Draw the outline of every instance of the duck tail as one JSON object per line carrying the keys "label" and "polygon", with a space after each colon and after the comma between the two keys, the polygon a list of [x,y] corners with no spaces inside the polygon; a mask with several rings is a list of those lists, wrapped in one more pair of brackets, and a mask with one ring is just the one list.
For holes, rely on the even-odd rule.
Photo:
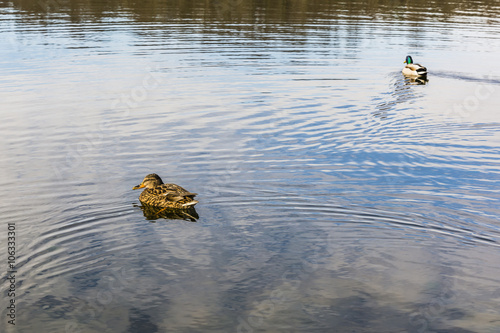
{"label": "duck tail", "polygon": [[416,71],[418,75],[422,75],[422,76],[427,74],[427,68],[423,66],[419,65],[420,66],[417,70],[416,68]]}
{"label": "duck tail", "polygon": [[193,200],[191,201],[190,201],[181,205],[184,207],[188,207],[193,206],[199,202],[197,200]]}

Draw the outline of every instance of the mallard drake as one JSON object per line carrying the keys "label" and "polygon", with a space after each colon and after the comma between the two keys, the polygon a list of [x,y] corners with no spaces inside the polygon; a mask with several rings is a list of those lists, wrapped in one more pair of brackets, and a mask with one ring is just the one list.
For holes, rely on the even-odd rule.
{"label": "mallard drake", "polygon": [[408,55],[405,61],[406,65],[401,72],[405,75],[412,76],[423,76],[427,75],[427,71],[426,67],[416,63],[413,63],[412,57]]}
{"label": "mallard drake", "polygon": [[138,185],[133,187],[133,189],[147,188],[140,194],[139,199],[143,204],[163,208],[188,208],[195,205],[198,201],[193,199],[198,193],[192,193],[177,185],[173,184],[164,184],[162,180],[158,175],[153,173],[146,176],[142,182]]}

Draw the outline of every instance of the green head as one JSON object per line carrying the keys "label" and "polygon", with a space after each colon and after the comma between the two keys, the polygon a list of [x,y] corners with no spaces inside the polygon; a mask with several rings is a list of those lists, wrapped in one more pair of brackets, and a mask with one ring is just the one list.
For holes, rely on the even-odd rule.
{"label": "green head", "polygon": [[412,57],[408,55],[406,58],[405,62],[403,63],[412,64],[413,62]]}

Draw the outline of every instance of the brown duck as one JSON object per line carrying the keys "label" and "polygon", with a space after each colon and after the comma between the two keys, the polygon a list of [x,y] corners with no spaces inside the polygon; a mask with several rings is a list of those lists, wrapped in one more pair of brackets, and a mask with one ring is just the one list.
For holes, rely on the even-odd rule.
{"label": "brown duck", "polygon": [[156,174],[148,174],[141,183],[133,188],[134,190],[146,187],[145,190],[140,194],[139,199],[143,204],[162,208],[175,208],[184,209],[195,205],[198,201],[193,198],[198,194],[196,193],[192,193],[177,185],[173,184],[164,184],[161,178]]}

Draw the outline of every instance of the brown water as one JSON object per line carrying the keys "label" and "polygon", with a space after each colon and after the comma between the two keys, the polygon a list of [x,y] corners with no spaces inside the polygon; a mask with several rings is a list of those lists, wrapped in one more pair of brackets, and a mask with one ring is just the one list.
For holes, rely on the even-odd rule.
{"label": "brown water", "polygon": [[[500,73],[496,65],[500,50],[499,1],[411,2],[379,1],[189,1],[159,2],[42,0],[1,2],[0,9],[0,155],[1,216],[4,223],[15,223],[15,295],[9,296],[10,279],[1,279],[1,332],[500,332],[500,192]],[[140,206],[134,186],[151,171],[198,194],[195,212],[166,212],[160,216]],[[404,79],[400,72],[407,53],[430,70],[424,85]],[[8,278],[7,225],[0,234],[2,274]],[[15,327],[8,322],[10,300],[15,300]]]}

